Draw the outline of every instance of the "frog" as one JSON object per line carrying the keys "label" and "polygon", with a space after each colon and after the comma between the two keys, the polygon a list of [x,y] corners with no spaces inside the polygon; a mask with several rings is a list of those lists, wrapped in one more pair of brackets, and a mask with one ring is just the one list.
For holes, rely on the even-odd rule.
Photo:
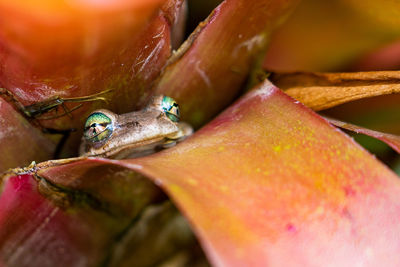
{"label": "frog", "polygon": [[146,107],[141,110],[127,113],[119,115],[107,109],[101,109],[91,112],[87,118],[84,127],[84,131],[79,151],[80,156],[87,157],[101,157],[115,159],[135,158],[151,154],[159,150],[171,147],[185,139],[193,133],[193,128],[187,123],[180,121],[180,111],[179,106],[173,98],[163,95],[158,95],[153,97]]}

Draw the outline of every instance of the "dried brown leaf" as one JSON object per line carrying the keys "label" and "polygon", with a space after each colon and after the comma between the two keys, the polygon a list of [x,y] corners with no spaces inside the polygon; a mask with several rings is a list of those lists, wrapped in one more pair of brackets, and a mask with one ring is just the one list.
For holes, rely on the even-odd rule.
{"label": "dried brown leaf", "polygon": [[400,93],[400,71],[378,71],[374,72],[337,73],[292,72],[292,73],[273,73],[270,78],[273,83],[283,90],[289,95],[301,102],[312,109],[317,111],[329,108],[345,103],[365,98],[396,93]]}

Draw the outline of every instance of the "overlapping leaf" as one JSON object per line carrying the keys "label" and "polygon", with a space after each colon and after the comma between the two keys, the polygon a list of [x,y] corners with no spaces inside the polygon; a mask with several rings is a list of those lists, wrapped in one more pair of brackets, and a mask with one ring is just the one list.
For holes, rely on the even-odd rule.
{"label": "overlapping leaf", "polygon": [[[159,262],[178,250],[194,243],[194,239],[181,217],[171,205],[162,204],[165,198],[161,191],[146,178],[117,166],[111,165],[100,160],[89,162],[70,161],[69,165],[59,167],[56,172],[58,179],[50,182],[39,175],[28,173],[19,175],[7,174],[3,179],[0,203],[0,262],[7,266],[98,266],[102,264],[109,264],[113,266],[130,265],[134,262],[138,266],[148,266]],[[50,168],[48,175],[54,176]],[[179,227],[180,231],[171,231]],[[175,244],[163,244],[168,241]],[[153,240],[157,239],[157,246]],[[126,252],[127,247],[132,250]]]}
{"label": "overlapping leaf", "polygon": [[272,74],[271,80],[289,95],[316,111],[327,109],[345,103],[365,98],[390,94],[400,93],[400,72],[396,71],[375,71],[377,72],[322,73],[301,72],[287,73],[280,73]]}
{"label": "overlapping leaf", "polygon": [[362,126],[363,127],[373,129],[381,132],[385,132],[400,135],[400,124],[398,123],[400,120],[400,94],[392,94],[390,95],[385,95],[369,98],[361,99],[353,102],[349,102],[323,111],[323,115],[343,121]]}
{"label": "overlapping leaf", "polygon": [[[275,73],[271,75],[272,81],[289,95],[293,97],[314,110],[324,110],[346,103],[362,99],[393,94],[400,93],[399,71],[376,71],[373,72],[335,73],[316,73],[306,72],[284,73]],[[386,143],[399,153],[399,137],[395,135],[371,130],[355,125],[332,119],[329,121],[336,126],[358,133],[361,133],[378,139]],[[350,117],[361,108],[353,105],[351,115],[344,114],[342,115]],[[392,122],[393,128],[395,128],[397,123]],[[371,110],[370,105],[367,105],[368,110]],[[373,110],[377,113],[377,107]],[[379,103],[379,99],[374,101]]]}
{"label": "overlapping leaf", "polygon": [[0,142],[1,146],[0,165],[0,173],[3,172],[9,168],[16,168],[14,167],[29,165],[32,160],[41,161],[47,160],[52,158],[55,147],[55,144],[43,136],[40,130],[34,128],[19,114],[14,110],[12,106],[1,98],[0,99]]}
{"label": "overlapping leaf", "polygon": [[[131,233],[138,233],[132,225],[147,214],[144,206],[157,203],[164,198],[156,187],[137,173],[145,175],[164,188],[189,219],[210,260],[215,266],[272,265],[357,265],[400,265],[398,258],[400,227],[396,219],[400,214],[400,204],[397,197],[400,187],[397,176],[351,140],[298,102],[288,97],[266,81],[236,103],[189,139],[175,147],[145,158],[117,161],[102,159],[77,159],[42,163],[27,169],[17,170],[3,177],[0,204],[0,264],[21,266],[25,265],[52,266],[56,263],[67,265],[131,264],[139,261],[135,256],[144,251],[152,253],[153,245],[143,244],[142,248],[133,242]],[[227,0],[201,25],[172,59],[155,86],[155,92],[171,94],[183,103],[184,117],[199,126],[231,101],[240,90],[254,60],[265,47],[267,34],[290,9],[296,1],[253,1]],[[138,65],[129,62],[134,71],[139,92],[135,97],[146,96],[147,89],[164,64],[155,59],[166,59],[169,51],[166,47],[169,31],[159,27],[166,21],[162,15],[156,18],[163,23],[148,24],[146,30],[159,29],[163,38],[152,43],[144,37],[143,44],[149,42],[155,46],[141,56],[142,44],[133,49]],[[127,74],[132,72],[121,60],[123,53],[111,63],[106,58],[116,54],[111,50],[103,58],[107,63],[105,68],[86,69],[81,76],[69,76],[85,82],[89,78],[112,75],[89,84],[90,89],[101,83],[102,88],[122,88],[114,99],[123,99],[115,109],[122,112],[133,104],[126,105],[125,90],[133,80],[126,81]],[[110,49],[125,51],[112,43]],[[145,35],[156,40],[160,35]],[[157,251],[156,256],[169,256]],[[116,72],[108,72],[112,65]],[[156,222],[155,231],[161,230]],[[186,238],[190,244],[190,233]]]}
{"label": "overlapping leaf", "polygon": [[[214,264],[234,266],[266,264],[281,265],[283,260],[285,266],[312,265],[329,265],[335,258],[335,265],[353,265],[359,262],[372,266],[383,263],[396,266],[396,252],[399,248],[398,237],[400,229],[394,218],[400,214],[399,203],[396,196],[400,189],[399,178],[341,133],[334,130],[322,120],[300,105],[294,102],[266,83],[230,108],[186,142],[168,151],[145,158],[128,161],[142,166],[140,171],[158,179],[175,199],[194,224],[206,250]],[[389,232],[382,232],[383,227]]]}
{"label": "overlapping leaf", "polygon": [[357,133],[367,135],[380,140],[384,142],[394,149],[396,152],[400,153],[400,136],[376,131],[364,128],[353,124],[347,123],[333,119],[328,118],[328,121],[332,124],[340,128],[348,130]]}
{"label": "overlapping leaf", "polygon": [[[1,18],[3,22],[0,31],[1,51],[0,62],[3,67],[0,73],[0,85],[13,93],[17,99],[25,105],[45,101],[53,96],[66,97],[77,97],[90,95],[108,90],[114,90],[105,96],[112,104],[113,109],[119,112],[125,112],[141,106],[148,95],[152,82],[160,72],[171,52],[170,43],[170,32],[183,1],[173,0],[167,2],[160,13],[156,13],[162,1],[115,1],[111,4],[94,3],[93,1],[71,2],[67,4],[63,1],[46,1],[32,10],[28,8],[35,4],[23,0],[14,2],[2,1],[0,5]],[[69,127],[80,128],[89,108],[104,106],[101,102],[95,101],[92,105],[88,103],[73,113],[74,121],[66,116],[53,120],[41,122],[45,126],[55,128]]]}
{"label": "overlapping leaf", "polygon": [[[189,139],[175,147],[147,157],[121,161],[103,160],[83,160],[77,168],[71,168],[71,164],[50,166],[41,163],[36,170],[38,175],[59,186],[73,185],[79,181],[92,179],[85,177],[85,173],[93,168],[94,162],[103,164],[103,172],[108,173],[109,164],[115,164],[147,175],[164,188],[189,218],[211,261],[216,266],[281,265],[283,261],[286,266],[311,265],[329,265],[334,257],[337,265],[351,265],[363,262],[365,266],[374,266],[383,262],[387,265],[396,265],[400,228],[395,219],[400,213],[400,204],[396,197],[400,190],[400,184],[396,175],[343,134],[300,104],[284,95],[267,81],[240,100]],[[64,169],[72,170],[68,175],[62,174]]]}
{"label": "overlapping leaf", "polygon": [[[96,108],[107,106],[105,101],[66,103],[52,109],[48,101],[54,97],[66,98],[86,96],[110,90],[110,92],[101,96],[108,100],[109,107],[118,112],[129,111],[143,104],[150,91],[153,80],[157,77],[171,53],[171,29],[178,33],[183,31],[182,27],[175,25],[179,11],[182,7],[182,1],[172,0],[164,3],[161,12],[153,16],[162,1],[152,1],[145,4],[143,1],[114,1],[112,5],[104,5],[90,1],[74,2],[67,8],[64,1],[48,1],[36,6],[33,10],[28,8],[35,4],[28,1],[0,2],[1,25],[0,30],[0,63],[2,67],[0,74],[0,86],[12,93],[14,97],[0,95],[11,104],[18,100],[24,105],[36,104],[42,107],[37,109],[45,115],[29,119],[38,119],[42,126],[59,130],[78,129],[70,138],[65,155],[73,155],[80,139],[82,125],[87,113]],[[16,138],[21,135],[15,135],[14,141],[3,145],[18,147],[26,141]],[[50,158],[30,155],[29,159],[39,161]],[[74,109],[80,104],[84,105],[68,115],[60,116],[66,111]],[[8,167],[17,167],[26,162],[16,160],[16,164]],[[37,130],[25,127],[26,135]],[[7,113],[0,113],[3,118],[12,120]],[[34,151],[39,155],[44,154],[39,148]],[[39,120],[55,116],[54,120]],[[7,129],[3,127],[0,131],[4,134]],[[42,138],[55,138],[47,136]]]}
{"label": "overlapping leaf", "polygon": [[228,0],[222,2],[204,22],[200,24],[194,32],[171,59],[169,63],[156,86],[155,92],[173,96],[182,106],[183,119],[198,127],[215,115],[224,107],[228,105],[241,90],[252,66],[257,64],[257,58],[263,55],[271,32],[293,8],[297,4],[298,0],[284,1],[272,1],[268,0],[258,1]]}

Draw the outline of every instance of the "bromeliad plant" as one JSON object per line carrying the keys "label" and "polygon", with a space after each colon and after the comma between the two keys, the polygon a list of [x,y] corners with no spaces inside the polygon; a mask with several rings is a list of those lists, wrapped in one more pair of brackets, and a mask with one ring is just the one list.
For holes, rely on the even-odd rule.
{"label": "bromeliad plant", "polygon": [[[399,62],[383,56],[398,51],[395,44],[374,52],[370,50],[393,41],[398,35],[397,5],[387,1],[334,1],[258,0],[190,1],[191,12],[199,10],[198,3],[218,5],[181,45],[188,3],[181,0],[54,1],[0,0],[0,87],[0,107],[1,177],[0,220],[0,266],[101,266],[207,265],[186,221],[169,201],[169,196],[189,222],[209,262],[215,266],[399,266],[400,232],[400,183],[396,174],[350,138],[329,123],[379,138],[400,152],[399,136],[380,133],[332,119],[326,120],[311,109],[322,111],[353,100],[399,92],[398,72],[324,73],[281,73],[288,70],[320,71],[346,69],[359,70],[395,67]],[[85,119],[95,108],[107,108],[118,114],[143,108],[151,96],[159,94],[173,97],[180,104],[182,119],[199,129],[184,142],[149,156],[132,159],[76,158]],[[358,103],[350,115],[366,118],[362,103]],[[346,106],[325,114],[346,119]],[[60,147],[63,143],[62,160],[52,160]],[[346,26],[336,33],[331,30],[344,22]],[[396,129],[393,123],[386,123],[381,129]],[[387,107],[388,99],[380,98],[378,102]],[[287,17],[287,22],[272,35]],[[281,71],[270,74],[265,69]],[[380,11],[370,15],[369,10]]]}

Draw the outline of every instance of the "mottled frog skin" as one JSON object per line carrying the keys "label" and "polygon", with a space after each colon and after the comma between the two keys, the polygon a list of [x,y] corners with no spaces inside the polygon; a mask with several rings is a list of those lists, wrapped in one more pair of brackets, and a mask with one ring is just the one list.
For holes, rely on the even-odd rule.
{"label": "mottled frog skin", "polygon": [[102,109],[93,111],[88,117],[86,121],[80,149],[80,156],[91,156],[112,158],[116,159],[131,158],[137,157],[153,153],[159,149],[169,147],[184,139],[193,132],[192,127],[186,123],[179,121],[179,106],[171,97],[160,95],[153,98],[146,108],[142,110],[119,115],[108,110]]}

